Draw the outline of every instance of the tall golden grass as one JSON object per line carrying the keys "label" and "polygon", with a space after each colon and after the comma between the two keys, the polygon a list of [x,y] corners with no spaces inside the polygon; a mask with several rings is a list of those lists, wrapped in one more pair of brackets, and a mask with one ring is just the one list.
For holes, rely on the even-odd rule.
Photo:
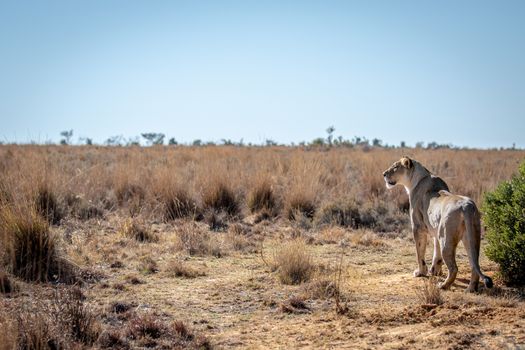
{"label": "tall golden grass", "polygon": [[151,215],[168,220],[183,217],[202,218],[202,210],[225,211],[229,216],[240,217],[262,210],[292,219],[300,212],[310,219],[321,214],[320,209],[336,203],[350,203],[364,209],[373,208],[377,215],[406,208],[406,196],[403,190],[386,191],[381,173],[394,161],[405,155],[412,156],[446,181],[454,192],[469,196],[479,203],[484,192],[493,189],[500,181],[510,178],[525,155],[523,151],[389,149],[375,148],[367,150],[356,148],[311,149],[286,147],[246,147],[224,146],[194,147],[130,147],[5,145],[0,147],[0,205],[31,203],[46,214],[50,224],[58,224],[62,216],[72,215],[81,218],[99,217],[101,211],[128,210],[131,215]]}

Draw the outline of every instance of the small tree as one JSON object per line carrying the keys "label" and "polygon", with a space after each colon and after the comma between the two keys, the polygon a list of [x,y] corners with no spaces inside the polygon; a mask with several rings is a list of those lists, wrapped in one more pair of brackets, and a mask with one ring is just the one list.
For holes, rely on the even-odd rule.
{"label": "small tree", "polygon": [[105,140],[104,143],[105,144],[108,146],[122,146],[124,142],[124,137],[121,135],[114,135],[116,136],[112,136]]}
{"label": "small tree", "polygon": [[178,143],[175,138],[174,139],[173,137],[169,139],[168,144],[171,145],[178,145]]}
{"label": "small tree", "polygon": [[80,139],[79,137],[79,143],[84,143],[86,145],[92,145],[93,143],[93,142],[92,138],[85,137],[81,137]]}
{"label": "small tree", "polygon": [[320,138],[317,138],[313,140],[312,139],[311,145],[314,146],[324,146],[325,144],[325,139],[318,137]]}
{"label": "small tree", "polygon": [[60,134],[63,138],[60,140],[60,144],[64,145],[68,145],[71,143],[71,139],[73,135],[73,130],[68,130],[60,132]]}
{"label": "small tree", "polygon": [[147,140],[148,144],[153,145],[162,145],[164,142],[165,134],[161,133],[155,133],[151,132],[149,133],[142,133],[141,136]]}
{"label": "small tree", "polygon": [[482,209],[484,216],[484,222],[487,227],[487,233],[486,235],[488,243],[486,253],[489,258],[500,265],[500,273],[504,281],[509,284],[521,285],[525,285],[525,162],[523,162],[519,169],[519,173],[510,180],[502,183],[492,192],[486,193]]}
{"label": "small tree", "polygon": [[327,138],[327,142],[329,146],[332,146],[333,136],[334,130],[335,132],[335,127],[333,126],[331,126],[327,128],[326,131],[328,135]]}

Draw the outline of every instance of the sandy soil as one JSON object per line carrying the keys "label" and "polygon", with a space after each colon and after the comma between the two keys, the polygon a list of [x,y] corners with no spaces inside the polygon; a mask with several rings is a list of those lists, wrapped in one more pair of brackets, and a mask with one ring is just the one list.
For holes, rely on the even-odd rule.
{"label": "sandy soil", "polygon": [[[354,235],[351,231],[339,232],[339,242],[327,243],[310,235],[308,248],[312,253],[316,263],[326,268],[313,280],[335,276],[331,269],[337,266],[342,254],[343,280],[340,284],[349,310],[343,315],[336,313],[334,298],[304,298],[307,309],[285,312],[282,306],[290,297],[303,295],[308,285],[283,286],[261,256],[261,249],[267,257],[281,242],[278,232],[288,230],[274,225],[272,234],[256,245],[256,252],[228,251],[223,257],[182,255],[171,246],[175,227],[159,224],[153,228],[162,237],[159,243],[138,243],[119,236],[110,223],[97,229],[105,232],[100,238],[88,240],[79,246],[93,251],[92,260],[101,262],[98,267],[107,276],[101,282],[91,285],[86,292],[90,302],[102,310],[115,301],[131,302],[137,311],[152,312],[167,320],[184,320],[207,336],[216,348],[261,348],[404,349],[408,348],[421,349],[519,349],[525,347],[525,304],[523,291],[503,287],[496,280],[496,287],[490,291],[482,289],[477,295],[464,293],[471,272],[462,246],[458,252],[459,275],[451,290],[443,292],[444,304],[436,306],[426,306],[416,294],[426,279],[411,277],[415,266],[413,245],[410,238],[377,238],[378,244],[352,243],[345,244],[345,239]],[[175,256],[206,275],[193,278],[172,277],[169,273],[169,262]],[[154,258],[158,267],[158,273],[139,273],[136,263],[145,257]],[[497,266],[482,256],[481,267],[493,276]],[[106,313],[103,318],[105,323],[116,326],[121,322]],[[109,263],[119,260],[123,263],[121,268],[110,268]],[[136,277],[143,283],[135,284],[129,283],[130,277]],[[429,244],[427,260],[432,251]],[[73,230],[72,237],[80,232]]]}

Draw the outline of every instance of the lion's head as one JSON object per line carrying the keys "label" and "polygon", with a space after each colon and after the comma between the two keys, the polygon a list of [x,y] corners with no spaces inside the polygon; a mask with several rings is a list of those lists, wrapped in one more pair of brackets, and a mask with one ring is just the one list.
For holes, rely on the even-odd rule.
{"label": "lion's head", "polygon": [[413,160],[405,156],[400,159],[392,164],[383,174],[386,185],[389,189],[393,187],[397,184],[401,184],[406,185],[408,182],[408,177],[412,171],[414,166]]}

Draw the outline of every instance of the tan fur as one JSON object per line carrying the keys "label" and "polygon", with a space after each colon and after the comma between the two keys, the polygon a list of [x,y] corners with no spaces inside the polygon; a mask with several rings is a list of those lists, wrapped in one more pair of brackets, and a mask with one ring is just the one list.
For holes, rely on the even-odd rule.
{"label": "tan fur", "polygon": [[412,231],[416,246],[416,255],[419,267],[414,272],[415,277],[425,276],[428,271],[425,261],[425,252],[428,232],[434,238],[434,253],[430,271],[432,275],[440,275],[443,260],[448,267],[448,274],[444,282],[440,284],[440,288],[447,289],[454,281],[458,271],[455,259],[457,245],[461,239],[468,254],[470,264],[472,268],[471,280],[467,290],[472,292],[477,290],[480,276],[482,278],[486,287],[492,287],[492,280],[481,272],[479,265],[480,238],[480,214],[473,200],[467,197],[450,193],[448,186],[442,179],[432,174],[418,162],[408,157],[403,157],[383,173],[387,188],[400,184],[404,186],[409,196]]}

